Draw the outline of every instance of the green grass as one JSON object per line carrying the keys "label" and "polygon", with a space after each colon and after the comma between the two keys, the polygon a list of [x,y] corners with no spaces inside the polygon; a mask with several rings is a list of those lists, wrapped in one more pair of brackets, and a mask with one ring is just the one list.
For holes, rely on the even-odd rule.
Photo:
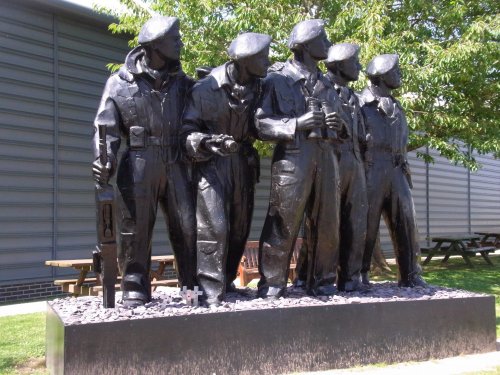
{"label": "green grass", "polygon": [[[475,267],[469,269],[462,258],[451,258],[448,262],[443,264],[440,259],[432,259],[430,263],[423,267],[423,276],[427,283],[442,286],[489,294],[494,295],[496,303],[496,315],[497,337],[500,337],[500,255],[490,255],[490,258],[495,266],[488,265],[480,256],[473,257],[471,261]],[[389,275],[377,276],[372,279],[379,281],[382,280],[395,280],[396,266],[390,266],[394,272],[394,276]]]}
{"label": "green grass", "polygon": [[13,316],[0,317],[0,374],[47,374],[44,363],[45,347],[45,313],[36,313]]}

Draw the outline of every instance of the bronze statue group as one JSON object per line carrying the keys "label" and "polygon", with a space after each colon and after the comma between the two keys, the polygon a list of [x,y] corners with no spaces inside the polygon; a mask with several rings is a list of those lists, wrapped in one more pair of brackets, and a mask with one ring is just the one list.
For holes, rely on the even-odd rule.
{"label": "bronze statue group", "polygon": [[[118,262],[122,277],[123,305],[140,306],[151,300],[149,275],[153,229],[159,204],[164,213],[181,286],[201,286],[205,306],[221,304],[227,292],[237,291],[233,284],[249,233],[254,203],[255,184],[259,181],[259,156],[253,144],[256,139],[276,143],[272,160],[270,201],[260,240],[258,297],[278,298],[284,295],[294,245],[303,223],[304,245],[299,258],[296,287],[304,287],[310,295],[331,295],[337,291],[352,291],[369,286],[370,263],[379,227],[380,217],[384,214],[392,238],[399,270],[399,286],[425,286],[418,260],[419,246],[406,151],[408,128],[403,110],[390,91],[402,85],[396,54],[376,56],[365,69],[371,84],[358,95],[347,84],[357,80],[361,67],[358,57],[359,46],[347,43],[330,45],[322,20],[313,19],[300,22],[293,28],[288,43],[293,59],[270,66],[269,55],[271,36],[245,32],[234,39],[227,50],[229,62],[210,70],[197,83],[183,72],[180,63],[181,41],[179,20],[174,17],[155,17],[146,22],[139,33],[139,46],[130,51],[121,69],[108,79],[95,120],[93,173],[97,184],[105,184],[116,173],[119,245]],[[108,164],[102,166],[99,151],[98,127],[105,125]],[[323,60],[329,71],[324,75],[317,66]],[[123,140],[126,144],[119,161],[118,152]]]}

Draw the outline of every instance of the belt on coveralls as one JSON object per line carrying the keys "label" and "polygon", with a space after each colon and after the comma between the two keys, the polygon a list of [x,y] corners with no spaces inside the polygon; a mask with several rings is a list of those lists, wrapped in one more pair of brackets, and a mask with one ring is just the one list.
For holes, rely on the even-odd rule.
{"label": "belt on coveralls", "polygon": [[149,136],[148,138],[147,136],[147,146],[158,146],[169,147],[178,146],[179,142],[179,137],[175,136],[171,136],[166,140],[160,137],[153,136]]}
{"label": "belt on coveralls", "polygon": [[162,144],[162,139],[159,137],[154,136],[150,136],[146,138],[146,147],[149,146],[161,146]]}
{"label": "belt on coveralls", "polygon": [[171,147],[177,144],[177,143],[172,141],[166,142],[163,141],[161,137],[151,136],[149,136],[144,138],[144,145],[137,146],[133,146],[131,147],[135,149],[146,148],[150,146],[158,146]]}

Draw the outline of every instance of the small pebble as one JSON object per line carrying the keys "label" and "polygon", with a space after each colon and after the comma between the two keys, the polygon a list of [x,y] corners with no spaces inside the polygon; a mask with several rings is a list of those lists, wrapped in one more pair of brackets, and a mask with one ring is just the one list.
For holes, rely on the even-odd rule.
{"label": "small pebble", "polygon": [[310,297],[303,289],[290,287],[287,290],[287,295],[276,300],[271,300],[256,298],[256,290],[251,288],[241,289],[241,293],[231,293],[226,296],[226,300],[219,306],[203,307],[186,305],[184,301],[179,298],[179,292],[177,288],[162,288],[162,291],[154,291],[151,302],[134,309],[125,308],[122,304],[121,298],[117,298],[116,308],[112,309],[103,309],[101,297],[75,297],[58,298],[49,303],[58,314],[65,325],[74,325],[94,323],[176,316],[185,316],[197,314],[208,314],[232,311],[238,311],[323,305],[336,305],[415,300],[427,300],[470,297],[480,295],[472,292],[435,286],[408,288],[399,288],[395,282],[381,282],[373,284],[365,290],[347,293],[340,292],[333,296]]}

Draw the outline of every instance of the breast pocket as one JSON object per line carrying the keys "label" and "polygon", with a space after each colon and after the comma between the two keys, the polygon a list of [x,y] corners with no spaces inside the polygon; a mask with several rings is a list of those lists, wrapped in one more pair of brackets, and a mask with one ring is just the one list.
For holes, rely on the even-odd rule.
{"label": "breast pocket", "polygon": [[131,126],[137,125],[137,105],[136,101],[141,100],[141,95],[139,91],[137,86],[133,85],[129,87],[121,87],[117,94],[117,104],[120,109],[120,113],[123,122],[126,128],[128,128]]}
{"label": "breast pocket", "polygon": [[296,116],[295,99],[294,101],[293,93],[289,92],[282,92],[277,95],[278,101],[278,106],[281,113],[287,115],[294,117]]}
{"label": "breast pocket", "polygon": [[205,99],[201,99],[201,104],[203,116],[206,119],[212,119],[216,117],[217,111],[217,104],[214,102],[210,100]]}

